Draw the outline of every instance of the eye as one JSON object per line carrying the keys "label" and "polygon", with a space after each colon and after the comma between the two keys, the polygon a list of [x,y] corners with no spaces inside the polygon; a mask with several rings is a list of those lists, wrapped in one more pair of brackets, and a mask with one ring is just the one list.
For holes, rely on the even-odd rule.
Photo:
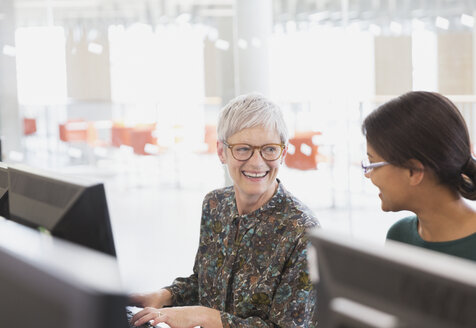
{"label": "eye", "polygon": [[251,148],[249,146],[245,145],[238,145],[236,146],[235,147],[235,151],[240,152],[247,152],[251,150]]}
{"label": "eye", "polygon": [[271,145],[267,145],[263,146],[263,151],[267,153],[275,153],[279,151],[279,147]]}

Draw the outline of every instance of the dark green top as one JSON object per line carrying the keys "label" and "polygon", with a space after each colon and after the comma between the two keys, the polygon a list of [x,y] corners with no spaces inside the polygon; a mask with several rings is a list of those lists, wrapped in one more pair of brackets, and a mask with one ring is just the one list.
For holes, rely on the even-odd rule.
{"label": "dark green top", "polygon": [[450,241],[440,242],[428,242],[422,239],[418,232],[418,221],[417,216],[411,216],[402,219],[395,223],[389,230],[387,234],[387,239],[393,240],[413,245],[459,257],[471,260],[476,262],[476,233],[463,238]]}

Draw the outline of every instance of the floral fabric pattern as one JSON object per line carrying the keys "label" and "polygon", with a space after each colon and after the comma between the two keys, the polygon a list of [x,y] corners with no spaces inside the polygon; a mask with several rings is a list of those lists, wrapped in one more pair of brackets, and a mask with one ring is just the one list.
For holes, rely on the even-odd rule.
{"label": "floral fabric pattern", "polygon": [[236,205],[233,186],[210,192],[205,198],[203,204],[199,246],[192,275],[186,278],[177,278],[172,285],[166,288],[173,294],[173,306],[200,305],[220,310],[223,327],[313,327],[312,319],[316,301],[316,293],[308,275],[306,229],[320,225],[309,209],[293,196],[279,183],[277,191],[270,201],[261,208],[246,215],[239,215]]}

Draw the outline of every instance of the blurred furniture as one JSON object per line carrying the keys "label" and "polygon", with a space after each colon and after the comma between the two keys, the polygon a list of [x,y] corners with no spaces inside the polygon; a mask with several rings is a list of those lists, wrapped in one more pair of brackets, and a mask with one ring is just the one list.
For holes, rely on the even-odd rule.
{"label": "blurred furniture", "polygon": [[83,120],[70,120],[64,123],[59,124],[59,137],[61,141],[66,142],[77,142],[79,141],[84,142],[88,142],[88,133],[90,129],[89,123]]}
{"label": "blurred furniture", "polygon": [[127,127],[120,123],[115,123],[112,125],[111,132],[111,142],[112,146],[116,147],[120,147],[121,145],[132,146],[131,141],[131,132],[133,128],[131,127]]}
{"label": "blurred furniture", "polygon": [[151,145],[157,145],[157,140],[153,136],[153,132],[155,129],[155,124],[153,125],[140,125],[133,128],[130,132],[130,142],[134,153],[140,155],[150,155],[152,154],[146,151],[146,145],[150,144]]}
{"label": "blurred furniture", "polygon": [[32,118],[23,118],[23,131],[26,136],[36,133],[37,129],[36,119]]}
{"label": "blurred furniture", "polygon": [[289,139],[289,143],[291,147],[288,147],[288,151],[285,159],[285,163],[288,167],[297,169],[302,170],[316,170],[318,167],[318,146],[315,140],[315,136],[321,135],[321,132],[311,131],[307,131],[305,132],[297,132],[293,138]]}
{"label": "blurred furniture", "polygon": [[146,151],[147,145],[157,145],[157,139],[152,135],[156,128],[156,124],[141,124],[134,126],[126,126],[121,123],[114,123],[111,129],[111,144],[115,147],[119,147],[123,145],[127,146],[132,147],[133,152],[138,155],[150,155],[151,153]]}
{"label": "blurred furniture", "polygon": [[59,125],[59,137],[62,142],[83,142],[92,147],[106,147],[110,145],[110,132],[112,123],[106,120],[102,121],[93,121],[89,122],[84,120],[68,120],[68,121]]}
{"label": "blurred furniture", "polygon": [[217,151],[217,129],[216,125],[206,125],[205,128],[205,132],[204,139],[206,146],[207,144],[207,148],[206,152],[211,154],[215,154]]}

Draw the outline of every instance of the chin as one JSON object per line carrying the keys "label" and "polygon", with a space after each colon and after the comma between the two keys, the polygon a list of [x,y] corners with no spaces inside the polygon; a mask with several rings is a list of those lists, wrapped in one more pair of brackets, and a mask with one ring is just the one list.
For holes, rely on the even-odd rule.
{"label": "chin", "polygon": [[382,205],[381,207],[382,211],[387,212],[389,212],[392,211],[388,209]]}
{"label": "chin", "polygon": [[391,210],[388,205],[383,202],[383,199],[381,202],[381,207],[382,211],[387,212],[391,211]]}
{"label": "chin", "polygon": [[261,195],[267,192],[269,188],[267,188],[263,186],[264,187],[247,188],[246,193],[250,195]]}
{"label": "chin", "polygon": [[402,210],[402,209],[394,207],[387,206],[382,203],[381,207],[382,211],[387,212],[398,212]]}

